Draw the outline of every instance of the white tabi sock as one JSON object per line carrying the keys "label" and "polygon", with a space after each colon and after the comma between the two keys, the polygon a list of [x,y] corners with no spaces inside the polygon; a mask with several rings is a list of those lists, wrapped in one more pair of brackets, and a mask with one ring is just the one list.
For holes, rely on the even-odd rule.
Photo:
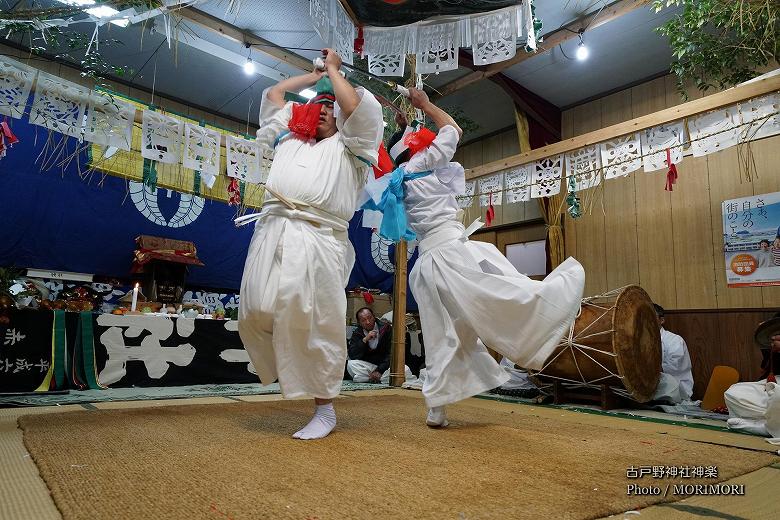
{"label": "white tabi sock", "polygon": [[752,434],[772,437],[766,427],[766,421],[761,419],[728,418],[727,423],[730,429],[745,431]]}
{"label": "white tabi sock", "polygon": [[335,427],[337,422],[334,408],[332,403],[321,405],[317,405],[314,416],[306,426],[292,436],[297,439],[308,440],[323,438],[327,436]]}
{"label": "white tabi sock", "polygon": [[430,408],[426,420],[426,424],[431,427],[445,427],[449,424],[446,415],[445,407],[442,406]]}

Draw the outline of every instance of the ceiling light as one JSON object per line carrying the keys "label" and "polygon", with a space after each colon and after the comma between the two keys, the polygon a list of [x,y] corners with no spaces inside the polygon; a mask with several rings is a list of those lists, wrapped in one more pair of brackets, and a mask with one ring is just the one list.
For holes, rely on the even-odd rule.
{"label": "ceiling light", "polygon": [[93,5],[95,4],[95,0],[57,0],[61,3],[68,5],[81,7],[82,6]]}
{"label": "ceiling light", "polygon": [[576,52],[576,56],[578,60],[583,61],[587,59],[589,55],[589,50],[585,44],[583,39],[583,35],[581,32],[579,35],[580,41]]}
{"label": "ceiling light", "polygon": [[245,74],[250,75],[254,74],[255,72],[255,66],[251,59],[252,58],[248,58],[246,62],[244,63],[243,68]]}

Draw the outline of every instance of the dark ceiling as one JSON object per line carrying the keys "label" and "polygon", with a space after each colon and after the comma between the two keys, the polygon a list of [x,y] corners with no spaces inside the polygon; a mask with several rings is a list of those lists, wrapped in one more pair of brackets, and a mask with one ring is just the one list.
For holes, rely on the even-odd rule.
{"label": "dark ceiling", "polygon": [[495,10],[517,4],[517,0],[347,0],[359,21],[366,25],[381,26],[394,26],[410,24],[424,19],[439,16],[471,14]]}

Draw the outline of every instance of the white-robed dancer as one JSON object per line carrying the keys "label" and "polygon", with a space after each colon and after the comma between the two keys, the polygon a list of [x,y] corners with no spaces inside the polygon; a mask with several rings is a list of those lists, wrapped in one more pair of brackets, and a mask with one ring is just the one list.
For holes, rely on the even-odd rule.
{"label": "white-robed dancer", "polygon": [[[766,440],[772,444],[780,445],[780,390],[774,376],[772,358],[780,358],[780,334],[770,337],[771,344],[766,354],[765,375],[760,381],[736,383],[726,390],[724,397],[730,416],[727,423],[730,429],[739,430],[772,438]],[[780,320],[779,312],[771,321]]]}
{"label": "white-robed dancer", "polygon": [[[383,131],[381,106],[368,91],[353,88],[339,73],[341,58],[333,50],[325,49],[325,70],[287,79],[264,91],[261,109],[261,126],[257,133],[259,146],[276,149],[266,186],[297,206],[291,210],[268,193],[256,223],[243,274],[239,312],[239,334],[263,385],[278,381],[285,398],[313,396],[316,407],[313,419],[292,437],[303,439],[323,438],[337,425],[332,399],[339,394],[347,353],[344,328],[346,309],[345,287],[354,262],[354,251],[347,237],[348,222],[354,213],[365,182],[369,163],[375,164]],[[316,83],[319,93],[307,106],[284,102],[285,91],[297,92]],[[323,80],[325,73],[330,79],[333,91],[327,92],[328,82]]]}
{"label": "white-robed dancer", "polygon": [[[569,258],[542,281],[535,281],[522,274],[491,244],[468,240],[468,232],[459,221],[456,196],[466,192],[463,166],[451,162],[462,132],[451,116],[431,103],[424,92],[410,88],[411,103],[428,116],[439,130],[430,146],[413,154],[406,164],[401,156],[399,161],[404,179],[403,190],[395,192],[404,200],[409,230],[417,235],[419,256],[409,276],[412,292],[418,304],[426,351],[426,379],[422,389],[429,411],[426,423],[433,427],[448,425],[444,406],[505,384],[509,377],[487,350],[486,344],[524,368],[540,369],[572,323],[580,306],[584,283],[584,269],[575,259]],[[415,146],[415,134],[405,136],[403,142]],[[390,155],[398,158],[401,146],[391,147]],[[397,169],[390,183],[392,189],[399,174]],[[379,205],[379,210],[388,210],[383,199]],[[382,231],[389,214],[384,211]]]}

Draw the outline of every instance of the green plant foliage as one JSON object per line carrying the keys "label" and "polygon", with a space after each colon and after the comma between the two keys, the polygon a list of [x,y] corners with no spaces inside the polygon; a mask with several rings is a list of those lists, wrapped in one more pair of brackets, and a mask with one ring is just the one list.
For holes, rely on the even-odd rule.
{"label": "green plant foliage", "polygon": [[686,99],[685,86],[690,81],[702,92],[715,87],[725,89],[758,76],[757,70],[780,59],[780,42],[778,38],[780,2],[776,0],[653,0],[653,7],[656,12],[668,7],[682,6],[682,12],[655,31],[668,38],[674,57],[671,70],[677,77],[677,88]]}

